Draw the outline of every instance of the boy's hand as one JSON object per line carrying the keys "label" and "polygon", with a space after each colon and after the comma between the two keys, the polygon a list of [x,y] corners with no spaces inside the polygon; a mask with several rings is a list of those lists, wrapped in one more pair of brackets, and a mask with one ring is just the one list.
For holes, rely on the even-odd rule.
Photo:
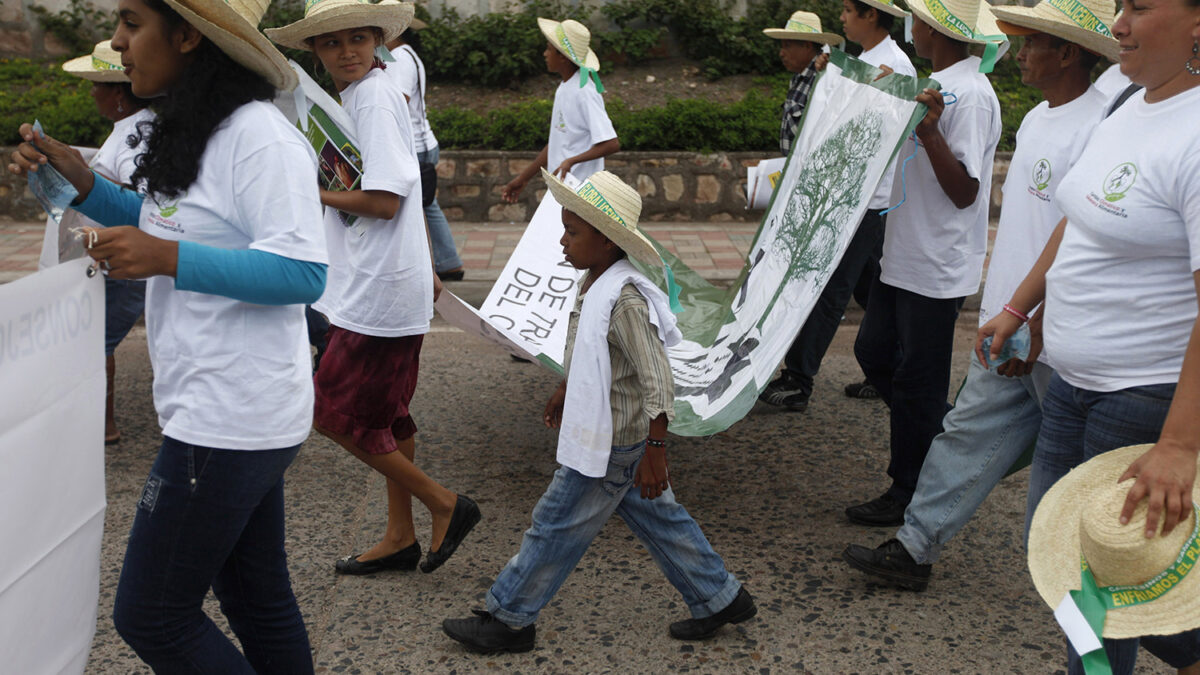
{"label": "boy's hand", "polygon": [[567,158],[554,170],[553,175],[561,180],[565,180],[566,175],[570,172],[571,169],[576,163],[574,158]]}
{"label": "boy's hand", "polygon": [[645,453],[638,465],[635,475],[634,485],[641,487],[641,498],[653,500],[658,497],[670,487],[670,481],[668,465],[665,448],[647,446]]}
{"label": "boy's hand", "polygon": [[935,89],[925,88],[915,99],[917,103],[924,104],[927,108],[927,112],[915,129],[917,137],[923,141],[930,135],[939,133],[938,124],[941,115],[945,108],[945,104],[941,92]]}
{"label": "boy's hand", "polygon": [[566,387],[566,380],[563,380],[548,401],[544,409],[543,420],[546,427],[556,429],[560,427],[565,399]]}
{"label": "boy's hand", "polygon": [[526,183],[517,177],[504,186],[501,195],[502,199],[508,203],[515,203],[523,190]]}

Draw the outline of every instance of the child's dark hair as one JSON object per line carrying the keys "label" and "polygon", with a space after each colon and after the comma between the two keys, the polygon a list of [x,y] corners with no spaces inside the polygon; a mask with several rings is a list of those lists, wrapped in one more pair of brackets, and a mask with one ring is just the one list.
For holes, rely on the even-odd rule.
{"label": "child's dark hair", "polygon": [[[138,123],[132,146],[145,140],[147,150],[136,159],[137,166],[130,181],[133,185],[144,185],[148,194],[177,198],[197,179],[202,155],[212,134],[237,108],[251,101],[273,99],[276,88],[262,76],[234,61],[205,37],[197,49],[195,57],[164,97],[153,102],[156,118],[152,121]],[[168,31],[174,30],[186,21],[161,0],[145,0],[147,7],[163,16]]]}
{"label": "child's dark hair", "polygon": [[856,14],[861,17],[865,15],[869,10],[875,9],[876,13],[876,26],[885,30],[890,33],[893,28],[895,17],[892,15],[870,6],[860,0],[850,0],[853,4]]}

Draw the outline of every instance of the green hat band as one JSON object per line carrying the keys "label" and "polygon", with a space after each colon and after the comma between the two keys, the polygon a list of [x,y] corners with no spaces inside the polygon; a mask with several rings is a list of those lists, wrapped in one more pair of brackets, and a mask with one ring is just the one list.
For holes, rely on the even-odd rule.
{"label": "green hat band", "polygon": [[1077,0],[1045,0],[1047,4],[1065,15],[1075,24],[1084,29],[1109,38],[1113,38],[1111,31],[1104,21],[1098,17],[1085,5]]}
{"label": "green hat band", "polygon": [[964,21],[951,12],[940,0],[926,0],[926,5],[933,18],[945,27],[955,31],[968,39],[975,39],[976,35],[973,29],[967,25]]}
{"label": "green hat band", "polygon": [[124,67],[118,64],[114,64],[103,60],[93,55],[91,60],[93,69],[100,71],[123,71]]}
{"label": "green hat band", "polygon": [[590,181],[582,185],[576,194],[586,202],[597,209],[628,230],[632,229],[612,206],[598,189]]}
{"label": "green hat band", "polygon": [[570,58],[574,62],[578,65],[582,65],[585,61],[578,56],[569,41],[561,22],[556,27],[556,36],[560,46]]}
{"label": "green hat band", "polygon": [[819,30],[809,25],[793,19],[789,19],[784,30],[807,33],[819,33]]}

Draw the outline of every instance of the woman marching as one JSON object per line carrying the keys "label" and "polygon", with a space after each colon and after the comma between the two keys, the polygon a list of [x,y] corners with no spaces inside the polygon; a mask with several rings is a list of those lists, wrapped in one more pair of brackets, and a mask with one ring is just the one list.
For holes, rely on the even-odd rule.
{"label": "woman marching", "polygon": [[[312,673],[313,665],[306,630],[290,584],[284,547],[283,475],[310,431],[313,399],[303,305],[317,300],[324,288],[326,255],[313,151],[304,138],[270,102],[278,89],[293,89],[297,80],[284,58],[256,28],[268,3],[262,0],[118,0],[118,23],[112,42],[136,97],[155,99],[156,120],[138,126],[146,146],[131,180],[140,192],[124,189],[92,172],[69,148],[24,126],[10,170],[21,174],[49,161],[81,194],[75,209],[109,227],[88,231],[89,254],[115,279],[148,278],[146,304],[148,344],[154,373],[154,398],[163,432],[162,444],[139,499],[115,601],[114,620],[118,632],[157,673]],[[204,612],[201,604],[210,586],[244,651],[240,652]]]}
{"label": "woman marching", "polygon": [[308,4],[303,20],[267,32],[271,39],[286,47],[313,51],[330,76],[355,127],[362,160],[362,177],[356,189],[339,191],[321,190],[331,262],[328,290],[316,306],[332,323],[327,351],[315,378],[316,397],[315,428],[387,478],[388,524],[382,540],[366,552],[336,561],[338,573],[362,575],[390,569],[414,570],[422,557],[412,518],[412,496],[418,498],[431,512],[433,534],[430,549],[420,569],[428,573],[442,566],[481,517],[473,500],[442,487],[413,464],[416,427],[408,408],[416,385],[421,345],[432,318],[435,281],[422,208],[419,172],[407,102],[376,56],[376,49],[401,33],[413,19],[413,4],[387,0],[375,5],[352,0],[317,0]]}

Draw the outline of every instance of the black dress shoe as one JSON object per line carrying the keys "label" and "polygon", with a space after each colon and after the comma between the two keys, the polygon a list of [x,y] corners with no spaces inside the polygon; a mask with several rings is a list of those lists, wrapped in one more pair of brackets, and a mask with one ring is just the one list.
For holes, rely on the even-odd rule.
{"label": "black dress shoe", "polygon": [[698,619],[693,618],[672,623],[669,628],[671,637],[681,640],[700,640],[712,636],[719,628],[728,623],[740,623],[753,617],[758,613],[752,597],[743,586],[730,604],[721,611],[711,616]]}
{"label": "black dress shoe", "polygon": [[428,553],[424,562],[420,566],[422,573],[430,573],[444,564],[456,550],[465,537],[481,519],[481,514],[475,502],[465,495],[458,495],[455,507],[446,533],[439,549]]}
{"label": "black dress shoe", "polygon": [[461,643],[470,650],[478,653],[489,654],[505,652],[517,653],[531,651],[534,647],[536,629],[533,624],[519,629],[513,629],[498,620],[488,612],[479,610],[472,610],[475,616],[463,619],[445,619],[442,624],[443,630],[448,636]]}
{"label": "black dress shoe", "polygon": [[412,545],[387,556],[366,561],[361,561],[353,554],[335,562],[335,571],[340,574],[353,575],[365,575],[387,570],[403,570],[410,571],[416,569],[421,557],[421,549],[418,542],[414,542]]}
{"label": "black dress shoe", "polygon": [[845,513],[849,520],[855,524],[871,526],[896,526],[904,524],[904,515],[907,505],[886,493],[879,497],[866,503],[846,508]]}
{"label": "black dress shoe", "polygon": [[898,539],[889,539],[877,548],[871,549],[857,545],[849,545],[843,552],[842,557],[851,566],[877,578],[904,589],[915,591],[922,591],[926,589],[931,573],[932,564],[917,564]]}

